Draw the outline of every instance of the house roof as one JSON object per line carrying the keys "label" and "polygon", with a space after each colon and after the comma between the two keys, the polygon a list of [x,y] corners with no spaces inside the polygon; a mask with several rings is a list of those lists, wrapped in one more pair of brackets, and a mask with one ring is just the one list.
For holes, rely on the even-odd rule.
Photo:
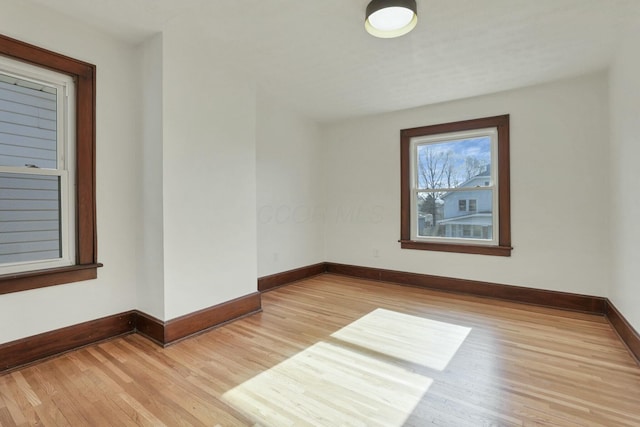
{"label": "house roof", "polygon": [[[476,180],[481,179],[485,180],[491,178],[491,176],[483,173],[470,178],[462,183],[456,188],[462,190],[462,191],[466,190],[471,191],[479,187],[485,187],[483,186],[470,186],[469,184]],[[458,193],[458,191],[454,192],[450,191],[442,195],[440,198],[443,199],[450,195]]]}
{"label": "house roof", "polygon": [[489,213],[476,213],[478,214],[467,215],[446,219],[438,221],[439,224],[454,224],[469,225],[492,226],[492,215]]}

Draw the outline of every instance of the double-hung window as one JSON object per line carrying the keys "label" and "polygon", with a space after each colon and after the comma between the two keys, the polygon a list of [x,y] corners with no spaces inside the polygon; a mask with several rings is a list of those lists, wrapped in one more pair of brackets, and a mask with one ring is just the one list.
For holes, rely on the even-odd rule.
{"label": "double-hung window", "polygon": [[97,277],[97,254],[95,196],[95,66],[78,60],[0,35],[0,294],[90,279]]}
{"label": "double-hung window", "polygon": [[73,137],[74,83],[70,76],[43,69],[1,57],[0,62],[0,268],[4,274],[74,265],[75,261],[74,198],[71,194],[75,186]]}
{"label": "double-hung window", "polygon": [[509,256],[511,251],[510,231],[509,182],[509,115],[500,116],[401,130],[401,248]]}

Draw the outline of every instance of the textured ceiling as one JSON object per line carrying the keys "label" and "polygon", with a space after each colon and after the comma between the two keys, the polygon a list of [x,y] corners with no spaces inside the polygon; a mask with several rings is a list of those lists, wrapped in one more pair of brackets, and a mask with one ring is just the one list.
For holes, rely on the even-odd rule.
{"label": "textured ceiling", "polygon": [[603,69],[608,66],[624,27],[640,20],[640,0],[418,0],[419,23],[415,30],[404,37],[386,40],[373,38],[363,30],[364,10],[369,0],[29,0],[38,5],[77,18],[132,43],[138,43],[154,33],[160,31],[174,18],[193,18],[196,30],[216,54],[211,63],[219,62],[221,56],[232,67],[246,69],[261,88],[310,118],[320,121],[330,121],[367,114],[391,111],[511,89]]}

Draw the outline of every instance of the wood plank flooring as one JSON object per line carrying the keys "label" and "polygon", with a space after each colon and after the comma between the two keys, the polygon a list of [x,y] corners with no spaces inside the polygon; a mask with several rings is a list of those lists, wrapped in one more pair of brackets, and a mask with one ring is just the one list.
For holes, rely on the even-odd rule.
{"label": "wood plank flooring", "polygon": [[164,349],[135,334],[90,346],[0,377],[0,425],[89,426],[302,426],[306,425],[393,426],[640,426],[640,369],[604,317],[450,294],[325,274],[263,294],[263,312],[186,340]]}

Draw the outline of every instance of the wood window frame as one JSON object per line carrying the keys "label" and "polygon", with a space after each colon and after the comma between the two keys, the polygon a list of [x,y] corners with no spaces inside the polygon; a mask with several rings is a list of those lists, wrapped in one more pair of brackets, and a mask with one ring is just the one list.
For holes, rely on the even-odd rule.
{"label": "wood window frame", "polygon": [[[503,256],[509,257],[512,251],[511,240],[510,197],[509,115],[496,116],[406,129],[400,130],[401,158],[401,237],[399,241],[402,249],[411,249]],[[498,136],[498,146],[497,150],[498,168],[498,245],[485,245],[445,242],[435,242],[417,241],[411,239],[411,184],[412,180],[410,163],[411,159],[411,139],[417,137],[465,131],[470,131],[485,128],[496,128]]]}
{"label": "wood window frame", "polygon": [[75,114],[76,191],[71,196],[76,198],[76,217],[75,221],[76,241],[75,264],[70,266],[0,275],[0,294],[15,292],[92,279],[97,278],[97,268],[102,266],[97,260],[97,240],[95,187],[96,163],[95,155],[96,95],[96,66],[17,40],[0,34],[0,55],[71,76],[74,80],[76,97]]}

